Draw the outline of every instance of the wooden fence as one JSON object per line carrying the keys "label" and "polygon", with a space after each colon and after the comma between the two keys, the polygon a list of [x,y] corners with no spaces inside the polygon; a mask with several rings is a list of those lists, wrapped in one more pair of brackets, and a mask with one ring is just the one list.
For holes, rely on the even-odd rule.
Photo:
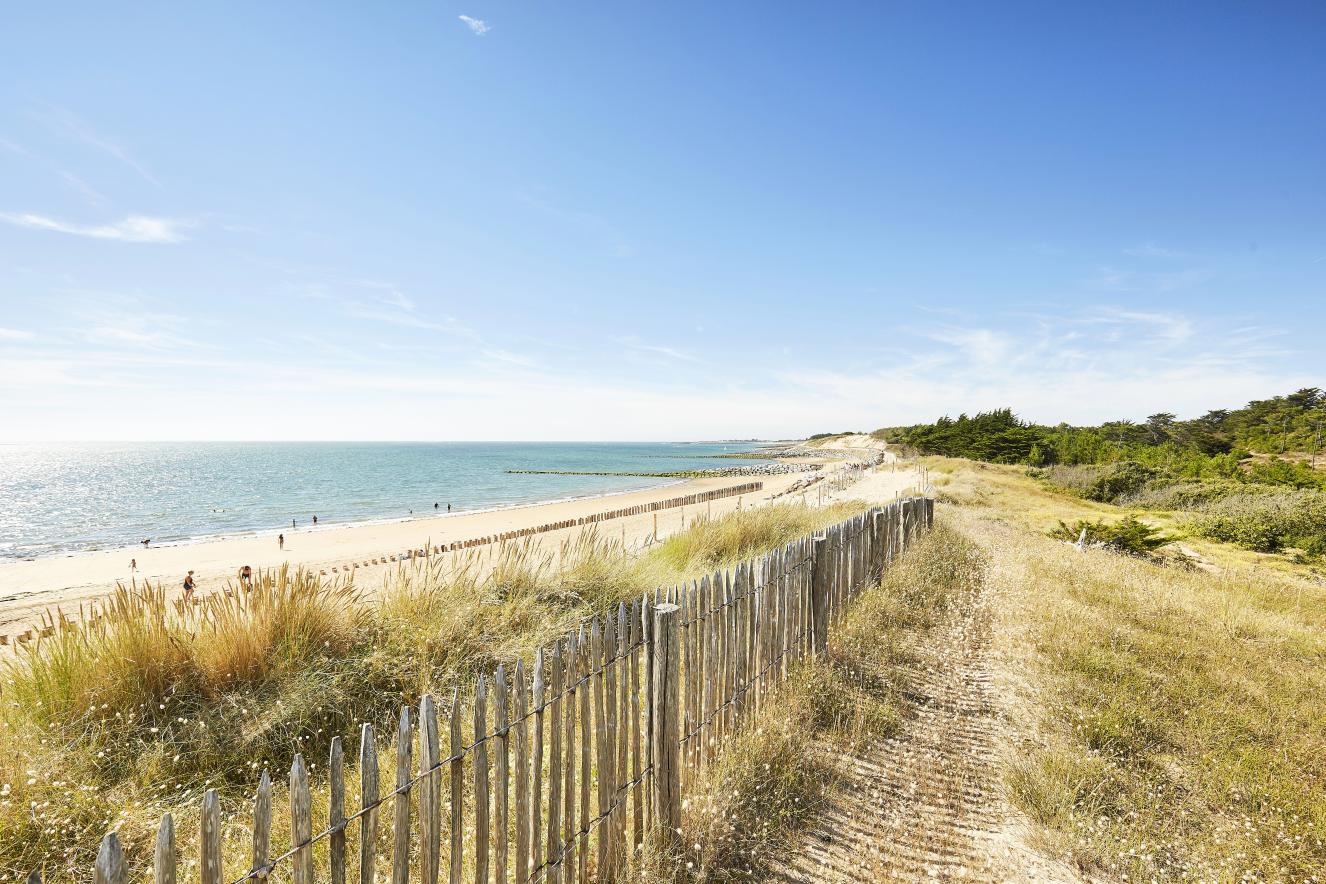
{"label": "wooden fence", "polygon": [[[272,781],[264,771],[252,801],[251,849],[223,856],[223,820],[217,791],[204,793],[197,835],[179,840],[170,813],[162,818],[155,844],[151,880],[171,884],[186,874],[206,884],[272,879],[303,884],[325,881],[460,882],[612,882],[622,877],[634,852],[649,840],[665,857],[681,855],[682,798],[715,759],[725,741],[768,702],[798,659],[826,653],[828,633],[855,594],[871,584],[917,533],[933,524],[933,500],[917,497],[896,501],[695,583],[655,592],[607,616],[593,619],[539,652],[529,669],[522,662],[479,679],[471,696],[452,695],[442,706],[431,695],[401,710],[393,748],[394,771],[379,771],[379,735],[363,724],[358,748],[357,793],[351,802],[344,748],[339,736],[331,742],[325,803],[319,795],[317,823],[305,759],[297,754],[289,771],[289,835],[272,846]],[[93,873],[96,883],[124,884],[129,873],[120,840],[113,832],[101,842]]]}

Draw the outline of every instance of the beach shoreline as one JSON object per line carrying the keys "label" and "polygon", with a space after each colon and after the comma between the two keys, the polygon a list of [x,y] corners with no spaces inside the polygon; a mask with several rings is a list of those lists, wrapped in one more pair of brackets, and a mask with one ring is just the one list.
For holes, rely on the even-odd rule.
{"label": "beach shoreline", "polygon": [[[745,484],[743,476],[672,481],[645,489],[470,511],[422,515],[406,519],[313,526],[146,547],[140,545],[0,562],[0,634],[13,636],[39,624],[43,612],[57,609],[70,616],[133,580],[164,583],[173,593],[180,593],[185,574],[193,570],[199,595],[221,590],[236,578],[240,566],[264,569],[285,565],[320,571],[356,564],[355,581],[371,590],[399,565],[390,559],[405,550],[436,546],[590,516],[601,512],[645,505],[687,495]],[[758,505],[785,491],[805,473],[760,477],[765,486],[757,494],[722,498],[711,503],[622,517],[595,526],[628,542],[644,542],[658,522],[660,535],[680,529],[685,519],[703,512],[720,515],[743,505]],[[557,543],[582,528],[577,526],[537,535],[537,543]],[[137,572],[130,572],[130,560],[137,560]],[[284,533],[285,543],[279,547],[276,535]]]}

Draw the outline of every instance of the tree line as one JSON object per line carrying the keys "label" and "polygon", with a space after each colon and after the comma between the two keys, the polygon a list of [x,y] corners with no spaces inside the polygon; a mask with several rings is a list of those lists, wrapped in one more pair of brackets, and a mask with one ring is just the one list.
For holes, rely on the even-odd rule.
{"label": "tree line", "polygon": [[992,462],[1034,466],[1106,464],[1131,461],[1184,478],[1225,478],[1302,487],[1323,487],[1323,477],[1296,455],[1305,454],[1321,463],[1326,412],[1326,393],[1315,387],[1250,403],[1236,410],[1215,409],[1191,420],[1178,420],[1174,413],[1162,412],[1148,416],[1145,421],[1115,420],[1095,426],[1045,425],[1022,421],[1010,407],[954,418],[945,416],[933,423],[878,429],[873,435],[924,454],[936,454]]}

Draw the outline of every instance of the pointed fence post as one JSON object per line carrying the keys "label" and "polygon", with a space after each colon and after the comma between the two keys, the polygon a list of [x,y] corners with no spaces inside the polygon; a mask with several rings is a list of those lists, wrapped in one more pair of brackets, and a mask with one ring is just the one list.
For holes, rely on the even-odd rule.
{"label": "pointed fence post", "polygon": [[301,754],[296,754],[291,768],[289,780],[289,794],[291,821],[291,840],[294,853],[292,860],[292,879],[295,884],[313,884],[312,829],[310,792],[307,769]]}
{"label": "pointed fence post", "polygon": [[170,813],[164,813],[158,831],[155,845],[154,866],[154,884],[176,884],[177,877],[176,870],[175,837],[173,818]]}
{"label": "pointed fence post", "polygon": [[365,723],[361,728],[360,761],[361,798],[360,873],[360,884],[374,884],[375,876],[378,821],[377,803],[380,796],[376,747],[372,725]]}
{"label": "pointed fence post", "polygon": [[200,823],[200,884],[220,884],[221,874],[220,824],[219,801],[216,790],[210,789],[204,793]]}
{"label": "pointed fence post", "polygon": [[254,799],[252,841],[252,861],[251,870],[256,872],[265,868],[269,862],[270,854],[271,798],[271,782],[269,773],[265,768],[261,775]]}
{"label": "pointed fence post", "polygon": [[811,578],[811,609],[812,649],[816,657],[821,658],[827,653],[827,643],[830,587],[835,575],[828,538],[816,536],[813,540]]}
{"label": "pointed fence post", "polygon": [[393,884],[409,884],[410,810],[410,775],[412,748],[412,731],[410,707],[403,706],[400,713],[396,746],[396,769],[393,829]]}
{"label": "pointed fence post", "polygon": [[[651,739],[654,771],[652,796],[656,847],[666,862],[678,858],[680,845],[681,811],[681,770],[679,760],[679,731],[678,710],[681,656],[677,605],[669,603],[654,607],[654,664],[652,673],[654,710]],[[681,871],[678,865],[678,879]]]}
{"label": "pointed fence post", "polygon": [[104,837],[99,848],[94,867],[94,884],[127,884],[127,875],[122,848],[118,836],[114,831]]}
{"label": "pointed fence post", "polygon": [[341,737],[337,736],[332,739],[329,760],[329,826],[331,830],[329,848],[330,884],[345,884],[346,874],[346,864],[345,859],[346,843],[344,802],[345,796],[343,752]]}

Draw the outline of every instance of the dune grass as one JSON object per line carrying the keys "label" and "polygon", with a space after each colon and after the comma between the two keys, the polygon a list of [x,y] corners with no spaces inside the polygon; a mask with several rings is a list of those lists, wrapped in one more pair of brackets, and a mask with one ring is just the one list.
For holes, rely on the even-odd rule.
{"label": "dune grass", "polygon": [[842,521],[862,511],[867,504],[848,501],[817,509],[794,505],[783,505],[740,510],[716,519],[702,518],[696,520],[685,530],[666,539],[653,555],[677,573],[712,570],[759,554],[830,524]]}
{"label": "dune grass", "polygon": [[939,512],[986,550],[1003,593],[1002,650],[1012,670],[1029,675],[1030,734],[1009,761],[1007,781],[1012,797],[1042,829],[1041,846],[1086,871],[1121,880],[1312,880],[1326,865],[1326,736],[1326,588],[1308,569],[1265,568],[1269,560],[1204,542],[1205,568],[1178,568],[1105,550],[1078,551],[1042,535],[1046,520],[1100,513],[1116,519],[1124,510],[1058,496],[1014,470],[993,470],[947,461],[944,493],[966,504]]}
{"label": "dune grass", "polygon": [[[772,548],[859,511],[865,504],[813,509],[795,505],[771,506],[694,524],[684,532],[685,542],[637,553],[589,528],[553,548],[528,539],[448,559],[421,560],[400,566],[377,591],[295,569],[260,573],[254,590],[210,597],[202,604],[180,611],[159,585],[137,584],[117,591],[97,625],[62,630],[0,662],[0,882],[45,867],[48,880],[83,879],[102,834],[117,828],[137,869],[143,870],[156,822],[166,809],[176,814],[179,832],[194,830],[198,798],[206,787],[219,788],[224,807],[239,808],[266,767],[278,782],[297,752],[311,761],[315,803],[326,800],[320,766],[334,735],[353,748],[361,721],[389,736],[401,704],[415,704],[425,691],[443,697],[499,664],[531,659],[535,650],[586,618],[651,590]],[[382,739],[382,770],[391,770],[390,739]],[[285,826],[278,797],[274,827]]]}

